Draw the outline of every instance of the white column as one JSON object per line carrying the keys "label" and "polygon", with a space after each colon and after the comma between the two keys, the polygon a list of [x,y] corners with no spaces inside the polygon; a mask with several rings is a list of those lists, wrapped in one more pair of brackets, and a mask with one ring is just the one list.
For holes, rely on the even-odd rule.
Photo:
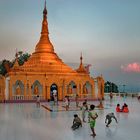
{"label": "white column", "polygon": [[8,100],[9,98],[9,85],[10,77],[7,77],[5,81],[5,99]]}

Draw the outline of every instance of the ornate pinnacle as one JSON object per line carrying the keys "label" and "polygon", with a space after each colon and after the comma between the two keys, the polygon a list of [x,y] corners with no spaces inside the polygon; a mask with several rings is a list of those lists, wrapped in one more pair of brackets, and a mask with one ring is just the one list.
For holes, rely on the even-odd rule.
{"label": "ornate pinnacle", "polygon": [[43,11],[43,15],[46,16],[47,14],[46,4],[46,0],[45,1],[44,10]]}

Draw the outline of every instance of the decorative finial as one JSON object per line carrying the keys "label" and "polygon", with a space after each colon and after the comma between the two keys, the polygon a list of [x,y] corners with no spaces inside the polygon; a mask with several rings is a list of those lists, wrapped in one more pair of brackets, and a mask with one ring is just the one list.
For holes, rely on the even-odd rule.
{"label": "decorative finial", "polygon": [[46,0],[45,1],[44,9],[46,9]]}
{"label": "decorative finial", "polygon": [[82,63],[83,56],[82,58],[82,51],[81,54],[80,59]]}
{"label": "decorative finial", "polygon": [[81,55],[80,59],[82,62],[83,57],[82,56],[82,52]]}
{"label": "decorative finial", "polygon": [[47,14],[46,4],[46,0],[45,1],[44,10],[43,11],[43,15],[46,16]]}

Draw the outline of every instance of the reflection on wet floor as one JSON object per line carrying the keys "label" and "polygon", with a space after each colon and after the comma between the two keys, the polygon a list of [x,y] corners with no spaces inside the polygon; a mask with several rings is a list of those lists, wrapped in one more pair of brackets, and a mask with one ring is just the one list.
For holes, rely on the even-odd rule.
{"label": "reflection on wet floor", "polygon": [[[75,108],[75,102],[72,102],[70,106],[70,111],[65,111],[65,109],[62,102],[59,102],[59,106],[55,105],[55,107],[51,101],[50,103],[46,102],[47,103],[41,103],[41,105],[44,105],[53,110],[52,112],[48,111],[43,106],[37,107],[35,103],[10,104],[0,104],[0,139],[3,140],[41,140],[67,140],[83,140],[88,139],[86,140],[94,139],[90,135],[91,131],[88,123],[83,123],[83,127],[75,131],[71,131],[72,120],[73,122],[73,116],[75,113],[81,116],[81,112],[80,108]],[[95,109],[99,116],[97,120],[95,129],[97,134],[95,139],[104,140],[109,140],[107,139],[114,140],[126,140],[130,139],[137,140],[139,139],[140,121],[140,102],[135,98],[126,98],[125,101],[128,104],[130,112],[128,113],[115,113],[119,123],[117,124],[113,120],[109,128],[106,128],[104,123],[106,114],[110,112],[115,112],[115,108],[118,102],[123,106],[124,99],[119,98],[115,98],[111,101],[107,99],[103,102],[105,109],[99,110],[100,109]],[[98,105],[98,101],[87,102],[89,105],[92,104]],[[83,105],[81,101],[80,106]],[[85,119],[88,120],[88,118]]]}

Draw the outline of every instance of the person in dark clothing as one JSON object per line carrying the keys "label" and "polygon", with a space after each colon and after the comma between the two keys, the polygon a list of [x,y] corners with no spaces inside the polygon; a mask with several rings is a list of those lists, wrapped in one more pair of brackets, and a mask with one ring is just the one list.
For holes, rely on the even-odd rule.
{"label": "person in dark clothing", "polygon": [[79,118],[77,114],[74,114],[74,118],[72,127],[70,127],[74,130],[77,129],[81,126],[82,128],[82,122],[80,118]]}
{"label": "person in dark clothing", "polygon": [[109,127],[109,123],[110,125],[112,121],[112,118],[115,119],[116,123],[118,123],[117,119],[114,114],[115,113],[110,113],[106,115],[105,123],[107,123],[106,126],[107,127]]}

